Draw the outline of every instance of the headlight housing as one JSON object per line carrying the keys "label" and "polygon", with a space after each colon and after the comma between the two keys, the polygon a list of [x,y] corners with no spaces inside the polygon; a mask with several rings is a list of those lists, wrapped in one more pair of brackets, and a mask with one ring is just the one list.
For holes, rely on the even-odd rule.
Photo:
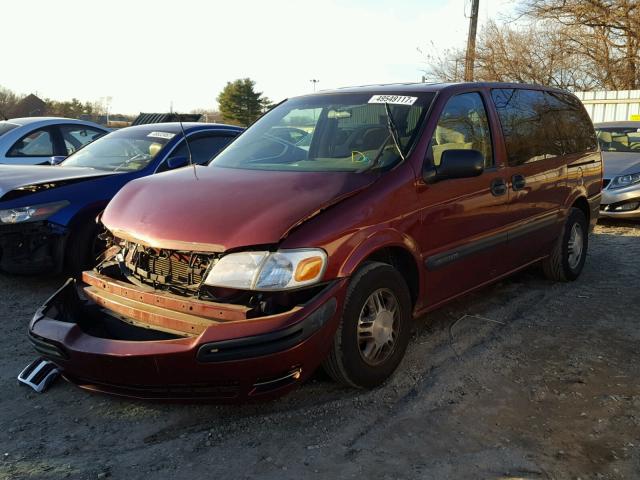
{"label": "headlight housing", "polygon": [[5,224],[10,224],[39,221],[46,219],[70,203],[67,201],[56,202],[22,207],[18,207],[0,210],[0,223]]}
{"label": "headlight housing", "polygon": [[322,279],[327,263],[327,256],[323,249],[293,249],[291,250],[280,250],[276,252],[260,251],[253,251],[234,253],[223,256],[210,270],[204,282],[206,285],[225,288],[262,291],[277,291],[293,289],[317,283]]}
{"label": "headlight housing", "polygon": [[627,187],[635,184],[640,183],[640,173],[621,175],[614,177],[608,187],[610,189],[618,189]]}

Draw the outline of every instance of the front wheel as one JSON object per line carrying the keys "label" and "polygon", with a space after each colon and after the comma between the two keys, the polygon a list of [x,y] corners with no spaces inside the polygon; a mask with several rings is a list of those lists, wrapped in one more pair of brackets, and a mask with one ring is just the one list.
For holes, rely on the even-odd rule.
{"label": "front wheel", "polygon": [[105,250],[106,243],[98,236],[105,231],[101,224],[91,221],[79,225],[72,231],[66,247],[66,267],[69,273],[76,277],[81,275],[82,271],[91,269],[96,266],[99,255]]}
{"label": "front wheel", "polygon": [[378,262],[367,262],[354,275],[349,285],[340,326],[336,332],[331,350],[323,365],[328,374],[336,381],[345,385],[360,388],[373,388],[383,383],[394,371],[402,360],[410,337],[411,315],[411,300],[408,288],[402,275],[390,265]]}
{"label": "front wheel", "polygon": [[571,208],[563,229],[562,233],[556,242],[549,256],[544,260],[542,265],[545,275],[550,279],[556,281],[572,281],[578,278],[585,264],[588,245],[588,225],[587,220],[583,211],[577,208]]}

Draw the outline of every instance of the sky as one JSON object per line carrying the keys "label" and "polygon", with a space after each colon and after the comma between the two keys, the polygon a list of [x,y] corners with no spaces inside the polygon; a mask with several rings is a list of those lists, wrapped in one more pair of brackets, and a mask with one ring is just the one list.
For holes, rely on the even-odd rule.
{"label": "sky", "polygon": [[[364,84],[420,81],[425,64],[425,53],[436,55],[447,48],[463,47],[466,43],[470,0],[237,0],[233,1],[199,0],[112,0],[101,2],[82,0],[22,0],[4,3],[2,8],[4,45],[0,70],[0,85],[23,94],[35,93],[42,98],[89,101],[111,97],[110,112],[126,113],[176,111],[185,112],[200,108],[215,109],[217,96],[228,81],[248,77],[256,81],[256,89],[274,101],[314,91],[311,79],[318,79],[317,90]],[[481,25],[489,19],[500,19],[512,11],[512,0],[480,0],[479,20]]]}

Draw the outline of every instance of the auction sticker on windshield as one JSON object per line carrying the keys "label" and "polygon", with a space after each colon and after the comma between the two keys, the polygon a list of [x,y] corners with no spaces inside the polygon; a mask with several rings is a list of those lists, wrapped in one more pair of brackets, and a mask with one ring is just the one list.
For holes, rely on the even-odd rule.
{"label": "auction sticker on windshield", "polygon": [[393,95],[374,95],[367,103],[384,103],[391,104],[410,105],[414,104],[418,97],[409,96]]}
{"label": "auction sticker on windshield", "polygon": [[174,133],[164,132],[150,132],[147,136],[147,137],[158,138],[170,139],[174,137],[175,135]]}

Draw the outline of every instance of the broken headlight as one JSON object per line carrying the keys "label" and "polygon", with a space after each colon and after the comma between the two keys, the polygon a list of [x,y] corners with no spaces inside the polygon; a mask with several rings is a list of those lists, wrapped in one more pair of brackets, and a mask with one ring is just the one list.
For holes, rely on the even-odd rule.
{"label": "broken headlight", "polygon": [[44,220],[69,204],[69,201],[59,201],[61,202],[56,202],[31,206],[18,207],[0,210],[0,223],[11,224]]}
{"label": "broken headlight", "polygon": [[325,270],[327,261],[327,254],[322,249],[299,249],[297,250],[281,250],[276,252],[258,251],[232,253],[224,256],[213,266],[205,279],[204,283],[211,286],[244,290],[273,291],[293,289],[317,283],[321,280]]}

